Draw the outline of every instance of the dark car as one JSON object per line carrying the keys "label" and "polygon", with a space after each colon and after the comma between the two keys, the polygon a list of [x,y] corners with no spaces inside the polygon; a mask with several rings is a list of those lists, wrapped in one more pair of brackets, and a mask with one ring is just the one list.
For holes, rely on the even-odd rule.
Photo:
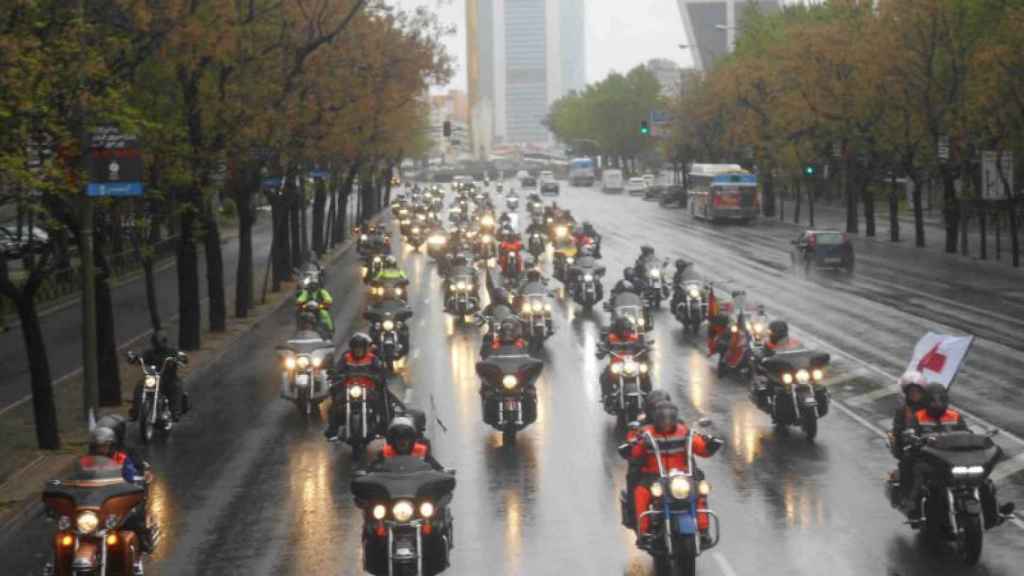
{"label": "dark car", "polygon": [[853,247],[845,233],[835,230],[807,230],[801,234],[798,239],[792,241],[791,262],[795,270],[801,270],[808,272],[814,269],[843,270],[848,273],[853,273],[855,262]]}
{"label": "dark car", "polygon": [[681,185],[673,184],[664,187],[659,198],[659,204],[662,206],[667,206],[670,204],[675,204],[681,207],[685,207],[687,204],[687,193],[685,188]]}
{"label": "dark car", "polygon": [[531,176],[527,176],[520,179],[520,187],[523,189],[535,189],[537,186],[537,179]]}
{"label": "dark car", "polygon": [[558,182],[553,179],[544,180],[541,184],[540,189],[541,194],[548,195],[555,194],[553,195],[558,195],[560,191]]}
{"label": "dark car", "polygon": [[15,227],[0,227],[0,251],[9,259],[17,259],[28,253],[41,253],[50,240],[48,234],[40,228],[22,228],[20,238]]}
{"label": "dark car", "polygon": [[644,200],[650,200],[659,199],[663,193],[666,187],[665,185],[656,183],[649,186],[645,192],[643,196]]}

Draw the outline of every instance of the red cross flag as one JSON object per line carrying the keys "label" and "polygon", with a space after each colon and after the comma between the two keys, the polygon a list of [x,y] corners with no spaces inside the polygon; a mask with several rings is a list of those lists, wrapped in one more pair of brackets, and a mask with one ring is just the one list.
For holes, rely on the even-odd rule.
{"label": "red cross flag", "polygon": [[928,382],[939,382],[948,388],[954,379],[973,341],[973,336],[951,336],[928,332],[916,344],[913,355],[907,367],[907,371],[919,371]]}

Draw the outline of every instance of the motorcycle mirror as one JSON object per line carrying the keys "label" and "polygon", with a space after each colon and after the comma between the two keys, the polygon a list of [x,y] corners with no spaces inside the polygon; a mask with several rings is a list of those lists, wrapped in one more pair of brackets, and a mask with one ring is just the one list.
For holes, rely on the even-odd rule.
{"label": "motorcycle mirror", "polygon": [[703,417],[698,420],[698,426],[705,428],[712,426],[712,420],[708,417]]}
{"label": "motorcycle mirror", "polygon": [[448,474],[452,476],[456,476],[457,470],[453,468],[445,468],[444,471],[447,475]]}
{"label": "motorcycle mirror", "polygon": [[132,363],[136,362],[138,358],[134,351],[127,351],[126,356],[127,360]]}
{"label": "motorcycle mirror", "polygon": [[178,361],[186,364],[188,363],[188,359],[187,355],[183,352],[178,351],[177,355],[177,359]]}

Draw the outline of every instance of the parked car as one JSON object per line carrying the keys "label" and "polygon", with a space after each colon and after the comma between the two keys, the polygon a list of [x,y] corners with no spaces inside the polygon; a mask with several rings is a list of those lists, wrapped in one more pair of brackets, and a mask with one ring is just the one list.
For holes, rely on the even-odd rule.
{"label": "parked car", "polygon": [[666,187],[665,185],[654,183],[656,184],[649,185],[645,191],[644,196],[644,200],[650,200],[659,199],[664,191]]}
{"label": "parked car", "polygon": [[526,189],[537,189],[537,180],[533,177],[528,175],[520,179],[520,187],[525,190]]}
{"label": "parked car", "polygon": [[795,271],[809,272],[814,269],[841,270],[851,274],[854,270],[855,260],[853,247],[846,233],[836,230],[807,230],[801,234],[799,238],[792,241],[791,262]]}
{"label": "parked car", "polygon": [[41,228],[35,227],[31,228],[23,227],[19,238],[16,225],[0,226],[0,249],[8,259],[14,259],[22,257],[27,252],[40,253],[50,240],[47,232]]}
{"label": "parked car", "polygon": [[558,195],[560,191],[558,182],[553,177],[545,178],[542,176],[540,188],[541,195]]}
{"label": "parked car", "polygon": [[642,177],[633,177],[628,180],[625,189],[630,195],[645,194],[647,189],[647,184]]}
{"label": "parked car", "polygon": [[665,186],[659,197],[659,204],[662,206],[667,206],[674,203],[679,207],[685,207],[687,204],[687,191],[682,185],[676,184]]}

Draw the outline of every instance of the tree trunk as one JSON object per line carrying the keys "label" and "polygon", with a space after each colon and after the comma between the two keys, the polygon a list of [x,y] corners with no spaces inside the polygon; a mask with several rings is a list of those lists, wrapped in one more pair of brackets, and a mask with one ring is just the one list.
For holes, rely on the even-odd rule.
{"label": "tree trunk", "polygon": [[181,217],[181,226],[176,253],[179,300],[179,331],[178,346],[181,350],[190,351],[198,350],[201,343],[201,314],[197,248],[194,237],[194,210],[187,202]]}
{"label": "tree trunk", "polygon": [[27,353],[31,380],[33,410],[38,448],[46,450],[56,450],[61,448],[56,410],[46,347],[34,301],[34,289],[31,293],[22,293],[17,299],[7,294],[14,301],[21,323],[21,328]]}
{"label": "tree trunk", "polygon": [[771,217],[775,215],[775,197],[774,180],[772,170],[768,169],[761,172],[765,175],[762,181],[763,203],[763,214],[767,217]]}
{"label": "tree trunk", "polygon": [[861,173],[861,193],[864,211],[865,229],[865,235],[868,237],[874,237],[876,233],[875,204],[874,199],[874,195],[870,188],[870,171],[866,170]]}
{"label": "tree trunk", "polygon": [[147,257],[142,260],[146,290],[147,306],[149,313],[151,326],[154,331],[160,330],[162,326],[159,310],[154,270],[154,262],[152,257]]}
{"label": "tree trunk", "polygon": [[205,248],[207,285],[209,300],[209,313],[210,331],[216,333],[224,332],[226,328],[226,302],[224,282],[223,257],[218,222],[211,202],[207,202],[205,213]]}
{"label": "tree trunk", "polygon": [[960,212],[957,200],[955,186],[955,179],[951,169],[947,167],[942,170],[942,176],[944,195],[944,204],[943,209],[946,232],[945,252],[949,253],[956,253],[958,242],[958,236],[960,221]]}
{"label": "tree trunk", "polygon": [[890,241],[894,242],[899,242],[900,238],[900,225],[898,215],[899,192],[898,183],[894,172],[891,178],[888,202],[889,208]]}
{"label": "tree trunk", "polygon": [[795,224],[799,224],[801,215],[802,202],[801,191],[801,182],[799,178],[793,181],[794,186],[793,187],[795,193],[793,221]]}
{"label": "tree trunk", "polygon": [[925,230],[923,220],[922,192],[920,179],[915,175],[910,177],[913,186],[912,197],[913,208],[915,227],[915,247],[925,247]]}
{"label": "tree trunk", "polygon": [[239,318],[246,318],[253,302],[253,257],[252,232],[254,217],[254,210],[252,204],[252,183],[250,178],[244,176],[234,179],[234,193],[239,221],[239,252],[236,275],[235,315]]}
{"label": "tree trunk", "polygon": [[324,215],[327,197],[326,190],[326,179],[316,179],[315,186],[312,220],[312,240],[313,250],[318,257],[323,255],[325,251],[324,232],[324,226],[325,220]]}
{"label": "tree trunk", "polygon": [[97,371],[99,399],[99,406],[117,406],[121,404],[121,385],[115,328],[113,304],[110,286],[111,269],[104,250],[106,243],[103,233],[94,233],[93,252],[96,272],[94,281],[96,301],[96,313]]}
{"label": "tree trunk", "polygon": [[1020,251],[1018,231],[1017,208],[1018,198],[1012,198],[1009,203],[1009,230],[1011,249],[1012,262],[1014,267],[1020,267]]}
{"label": "tree trunk", "polygon": [[299,181],[298,196],[299,228],[300,248],[299,246],[300,257],[297,261],[297,263],[303,262],[309,258],[309,234],[307,218],[307,204],[306,185],[307,179],[304,174]]}
{"label": "tree trunk", "polygon": [[976,213],[978,218],[980,241],[980,260],[987,260],[987,215],[981,200],[977,201],[977,208]]}
{"label": "tree trunk", "polygon": [[808,200],[808,227],[813,229],[815,226],[815,206],[816,198],[819,188],[825,184],[821,179],[815,179],[808,188],[807,192]]}
{"label": "tree trunk", "polygon": [[850,162],[844,158],[842,162],[842,171],[840,175],[841,185],[846,203],[846,211],[847,221],[846,232],[852,234],[858,233],[859,227],[857,208],[857,196],[854,192],[854,188],[851,184],[851,171]]}

